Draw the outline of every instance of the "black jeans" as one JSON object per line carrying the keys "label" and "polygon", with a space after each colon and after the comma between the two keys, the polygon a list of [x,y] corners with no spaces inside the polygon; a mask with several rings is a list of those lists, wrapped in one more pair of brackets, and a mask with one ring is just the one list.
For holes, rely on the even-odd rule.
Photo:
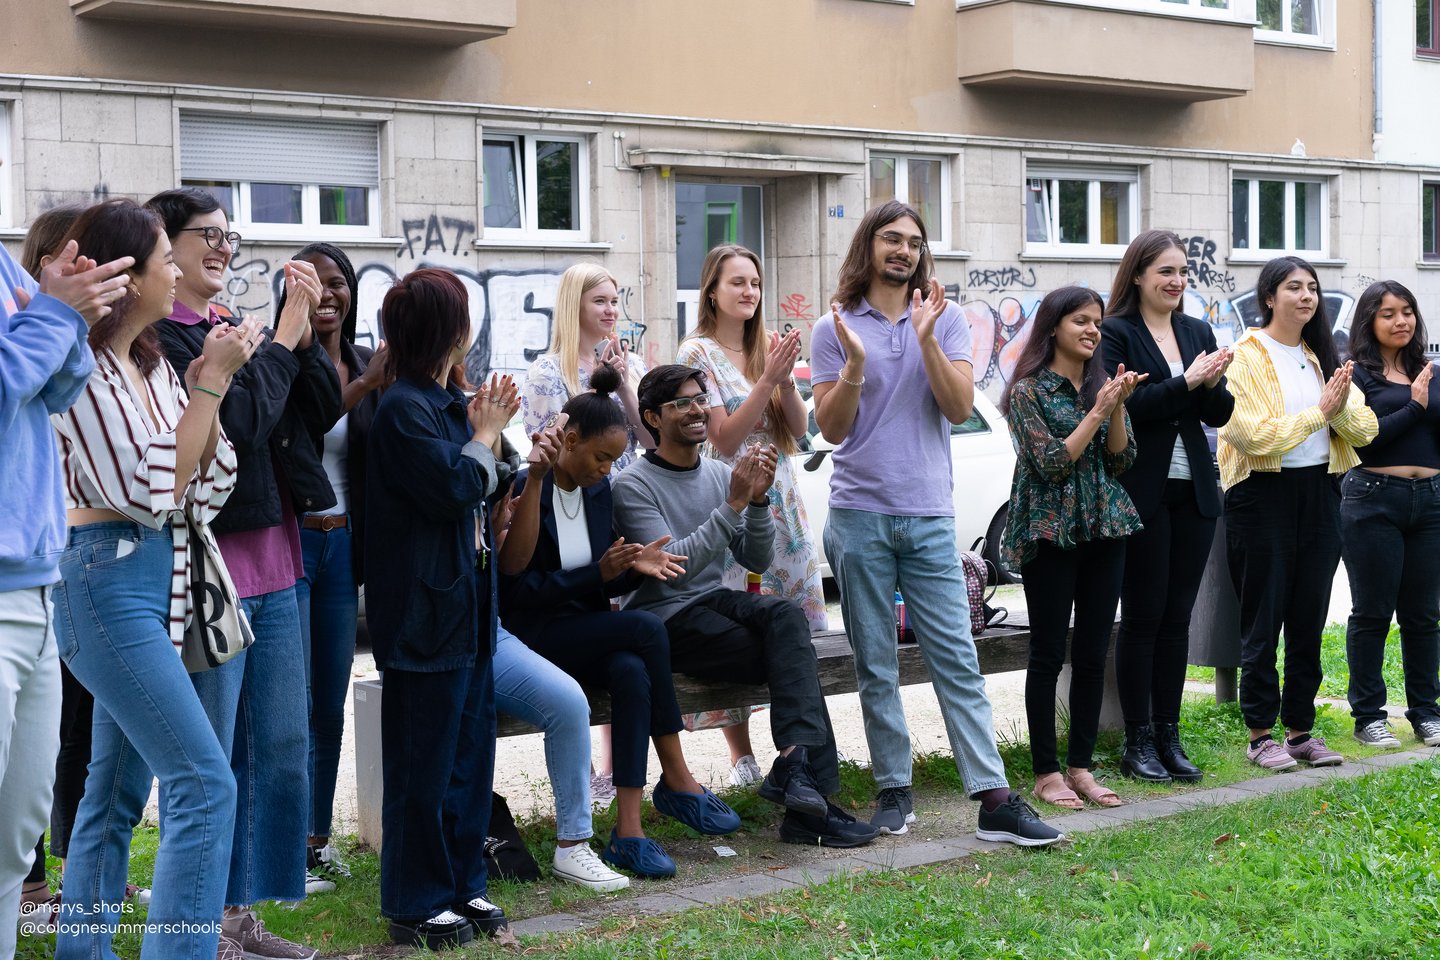
{"label": "black jeans", "polygon": [[1392,613],[1399,623],[1408,719],[1413,725],[1422,720],[1440,719],[1437,697],[1440,693],[1440,477],[1409,480],[1355,468],[1342,481],[1341,521],[1342,549],[1351,588],[1353,605],[1347,628],[1347,656],[1350,671],[1349,700],[1356,726],[1385,718],[1386,689],[1382,675],[1382,666]]}
{"label": "black jeans", "polygon": [[808,622],[799,604],[780,597],[723,589],[702,597],[667,619],[673,669],[701,680],[730,683],[767,683],[770,691],[772,737],[777,749],[804,745],[821,792],[829,796],[839,789],[838,757],[828,710],[819,684],[817,662]]}
{"label": "black jeans", "polygon": [[[1240,702],[1245,722],[1250,729],[1271,729],[1278,717],[1288,729],[1310,731],[1315,719],[1315,698],[1321,682],[1321,639],[1334,576],[1340,559],[1339,501],[1337,478],[1329,476],[1326,464],[1271,472],[1255,472],[1225,493],[1227,557],[1240,608],[1241,657]],[[1283,627],[1285,680],[1282,693],[1275,663]]]}
{"label": "black jeans", "polygon": [[432,673],[391,668],[384,671],[381,718],[383,787],[382,806],[383,841],[380,858],[380,904],[382,914],[394,920],[419,922],[488,892],[484,854],[491,812],[496,732],[492,659],[486,654],[472,666]]}
{"label": "black jeans", "polygon": [[679,733],[683,726],[673,687],[670,651],[665,625],[651,613],[640,611],[603,612],[552,620],[525,641],[530,647],[585,686],[603,688],[610,694],[612,707],[613,780],[616,787],[643,787],[647,781],[646,771],[650,737]]}
{"label": "black jeans", "polygon": [[[1032,764],[1036,776],[1059,771],[1056,725],[1056,684],[1065,660],[1067,633],[1071,634],[1070,730],[1067,763],[1069,767],[1089,769],[1093,764],[1093,754],[1104,693],[1106,659],[1123,577],[1125,558],[1125,540],[1105,539],[1084,542],[1067,551],[1047,542],[1039,542],[1037,555],[1021,568],[1031,631],[1029,660],[1025,685],[1026,712],[1031,742]],[[1072,607],[1075,627],[1070,627]]]}
{"label": "black jeans", "polygon": [[1128,537],[1121,600],[1121,622],[1116,642],[1116,674],[1120,702],[1126,725],[1178,722],[1188,658],[1188,637],[1193,607],[1211,548],[1216,520],[1201,516],[1196,502],[1194,480],[1168,479],[1159,509],[1144,521],[1144,528]]}

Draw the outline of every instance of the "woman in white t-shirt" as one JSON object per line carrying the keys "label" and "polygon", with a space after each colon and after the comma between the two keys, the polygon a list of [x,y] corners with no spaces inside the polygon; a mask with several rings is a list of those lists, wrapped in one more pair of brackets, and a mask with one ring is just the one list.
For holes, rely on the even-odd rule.
{"label": "woman in white t-shirt", "polygon": [[[1221,431],[1218,454],[1225,497],[1227,556],[1239,603],[1242,651],[1240,703],[1249,732],[1248,760],[1266,770],[1290,769],[1302,762],[1315,766],[1340,764],[1342,758],[1311,732],[1321,678],[1320,643],[1333,579],[1340,559],[1339,476],[1360,462],[1354,448],[1369,443],[1378,432],[1377,418],[1351,380],[1352,362],[1339,363],[1317,275],[1311,264],[1293,256],[1271,260],[1261,271],[1256,292],[1263,325],[1236,344],[1228,382],[1236,403],[1233,415]],[[1275,665],[1281,629],[1285,633],[1285,681],[1282,689]],[[1283,744],[1271,736],[1277,717],[1286,726]]]}

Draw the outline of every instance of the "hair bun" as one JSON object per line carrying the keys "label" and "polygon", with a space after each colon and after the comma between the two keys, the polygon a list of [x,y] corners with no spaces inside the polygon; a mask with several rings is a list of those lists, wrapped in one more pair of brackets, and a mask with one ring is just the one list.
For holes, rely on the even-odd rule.
{"label": "hair bun", "polygon": [[621,376],[617,369],[608,363],[597,363],[592,370],[589,382],[590,389],[600,396],[606,396],[616,391],[621,383]]}

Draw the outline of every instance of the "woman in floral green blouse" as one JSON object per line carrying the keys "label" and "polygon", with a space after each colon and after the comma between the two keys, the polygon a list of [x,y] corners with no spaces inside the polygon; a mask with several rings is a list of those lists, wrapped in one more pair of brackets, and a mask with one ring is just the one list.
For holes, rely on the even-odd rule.
{"label": "woman in floral green blouse", "polygon": [[[1098,351],[1103,302],[1094,290],[1069,285],[1049,293],[1036,310],[1030,334],[1001,402],[1017,454],[1008,522],[1001,546],[1010,568],[1021,570],[1031,626],[1031,642],[1025,694],[1037,799],[1068,809],[1083,807],[1082,796],[1101,806],[1119,806],[1120,797],[1096,781],[1090,770],[1102,703],[1106,658],[1122,582],[1126,537],[1142,525],[1127,493],[1114,478],[1132,464],[1136,451],[1124,403],[1144,376],[1125,372],[1122,364],[1108,381]],[[1066,775],[1061,776],[1056,740],[1056,682],[1064,662],[1072,608],[1076,614],[1071,645],[1070,735]]]}

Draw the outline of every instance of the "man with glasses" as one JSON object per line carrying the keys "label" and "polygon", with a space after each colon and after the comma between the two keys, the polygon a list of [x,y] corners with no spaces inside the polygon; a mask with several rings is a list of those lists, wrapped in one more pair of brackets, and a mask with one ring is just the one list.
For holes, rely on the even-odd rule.
{"label": "man with glasses", "polygon": [[951,426],[969,418],[975,394],[968,323],[932,275],[924,225],[916,209],[894,200],[865,213],[843,262],[831,316],[823,318],[813,330],[811,367],[816,420],[824,437],[836,445],[824,547],[841,594],[844,623],[852,648],[874,778],[879,790],[872,824],[885,833],[904,834],[913,820],[912,749],[900,694],[893,605],[897,589],[903,592],[907,615],[930,671],[958,769],[971,797],[981,802],[977,838],[1036,847],[1055,843],[1064,836],[1040,820],[1019,794],[1010,790],[995,743],[992,714],[971,633],[966,587],[956,548],[952,497]]}
{"label": "man with glasses", "polygon": [[839,789],[838,760],[833,732],[819,681],[809,626],[801,606],[784,598],[727,589],[723,584],[723,558],[727,550],[746,570],[763,571],[773,559],[774,530],[767,495],[774,478],[776,451],[769,445],[751,447],[732,467],[699,454],[707,438],[709,397],[701,370],[668,364],[649,371],[638,386],[640,418],[658,444],[612,482],[616,532],[631,543],[648,543],[666,536],[673,538],[666,549],[683,557],[685,573],[668,581],[646,578],[626,601],[626,609],[646,610],[665,620],[670,639],[672,669],[701,680],[734,683],[768,683],[771,695],[771,725],[778,756],[760,787],[760,795],[786,808],[779,835],[788,842],[837,847],[861,846],[879,834],[824,799]]}

